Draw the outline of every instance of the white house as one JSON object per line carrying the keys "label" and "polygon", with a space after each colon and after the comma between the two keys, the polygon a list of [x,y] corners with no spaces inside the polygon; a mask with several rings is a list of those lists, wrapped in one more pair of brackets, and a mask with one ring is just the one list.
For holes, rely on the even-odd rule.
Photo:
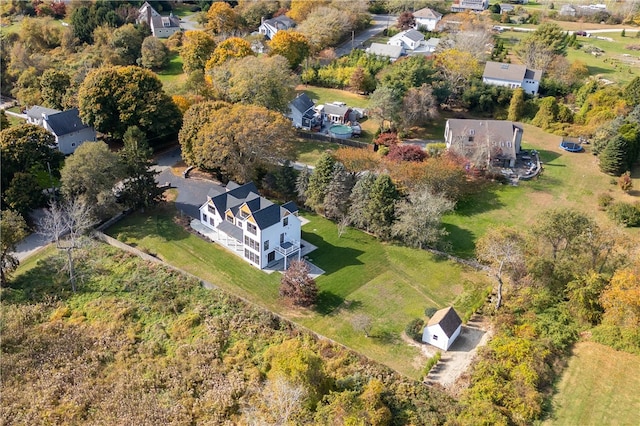
{"label": "white house", "polygon": [[452,306],[437,311],[429,320],[423,332],[422,341],[446,351],[449,349],[461,332],[462,321]]}
{"label": "white house", "polygon": [[442,14],[429,8],[423,8],[413,13],[414,18],[415,22],[417,28],[421,27],[425,27],[429,31],[434,31],[437,24],[442,18]]}
{"label": "white house", "polygon": [[180,20],[171,13],[167,16],[162,16],[146,1],[140,8],[138,12],[138,17],[136,21],[138,24],[146,22],[150,28],[153,36],[159,38],[167,38],[181,30],[180,24]]}
{"label": "white house", "polygon": [[33,106],[25,111],[27,118],[27,123],[43,127],[43,121],[45,117],[51,114],[55,114],[61,112],[61,111],[54,109],[44,107],[40,106]]}
{"label": "white house", "polygon": [[301,223],[295,203],[290,202],[280,206],[260,196],[256,187],[252,181],[243,185],[239,185],[234,182],[229,182],[224,193],[213,191],[208,195],[207,200],[200,208],[200,222],[209,229],[217,232],[217,240],[230,249],[240,252],[246,261],[260,269],[264,269],[269,265],[283,259],[286,269],[287,263],[293,257],[299,260],[301,244]]}
{"label": "white house", "polygon": [[413,29],[409,29],[401,32],[391,37],[387,43],[388,45],[401,47],[403,49],[403,53],[406,51],[412,51],[416,49],[423,43],[425,39],[423,34],[418,31]]}
{"label": "white house", "polygon": [[77,148],[85,142],[96,141],[96,132],[93,127],[83,123],[79,116],[79,112],[77,108],[44,116],[42,125],[47,130],[54,135],[57,147],[59,151],[66,155],[72,154]]}
{"label": "white house", "polygon": [[523,65],[503,63],[489,61],[486,63],[483,75],[483,82],[490,85],[510,87],[514,89],[520,87],[528,94],[537,95],[542,75],[542,71],[529,69]]}
{"label": "white house", "polygon": [[279,16],[271,19],[263,19],[259,28],[259,33],[265,35],[268,39],[272,39],[277,32],[281,30],[287,30],[295,27],[295,21],[284,15]]}
{"label": "white house", "polygon": [[469,159],[481,159],[491,163],[511,167],[515,166],[516,156],[520,152],[523,132],[523,128],[521,124],[509,121],[495,120],[448,119],[445,128],[445,141],[447,149],[453,150]]}
{"label": "white house", "polygon": [[454,0],[454,2],[451,6],[451,11],[456,12],[463,12],[468,10],[476,12],[481,12],[487,9],[489,5],[489,0]]}

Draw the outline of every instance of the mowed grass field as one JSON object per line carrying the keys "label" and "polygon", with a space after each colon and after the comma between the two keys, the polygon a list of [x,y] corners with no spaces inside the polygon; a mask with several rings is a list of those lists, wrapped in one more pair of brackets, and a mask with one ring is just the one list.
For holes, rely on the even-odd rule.
{"label": "mowed grass field", "polygon": [[[625,193],[611,183],[612,177],[604,174],[599,171],[596,157],[590,153],[588,144],[586,151],[579,153],[570,153],[558,148],[562,137],[549,134],[533,126],[524,124],[523,149],[538,149],[544,168],[541,176],[530,181],[521,181],[517,187],[506,185],[499,185],[459,203],[455,212],[444,217],[444,221],[455,253],[464,257],[470,257],[474,255],[475,242],[488,228],[499,224],[523,228],[533,225],[538,215],[550,208],[572,208],[583,212],[604,226],[614,226],[613,222],[598,208],[597,199],[599,194],[608,193],[617,201],[633,203],[639,201],[640,192],[632,191]],[[640,230],[637,228],[625,229],[630,238],[640,240]],[[634,188],[640,188],[640,174],[635,170],[633,182]]]}
{"label": "mowed grass field", "polygon": [[[486,275],[423,251],[381,243],[371,236],[351,228],[340,238],[335,223],[315,215],[308,215],[309,223],[303,226],[303,239],[317,246],[317,250],[308,255],[309,260],[327,272],[316,280],[320,290],[318,306],[313,310],[295,308],[281,302],[278,293],[281,273],[267,274],[256,269],[237,256],[216,245],[187,232],[173,221],[174,210],[171,205],[153,212],[132,215],[108,230],[108,234],[151,253],[228,291],[281,314],[323,335],[348,346],[411,377],[418,379],[426,361],[417,349],[402,341],[400,335],[409,321],[415,318],[423,318],[425,308],[454,305],[462,316],[482,302],[492,284]],[[368,316],[373,324],[369,338],[354,330],[350,320],[360,314]]]}
{"label": "mowed grass field", "polygon": [[569,425],[593,426],[600,425],[637,425],[640,417],[640,356],[618,351],[595,342],[581,342],[576,345],[567,367],[557,387],[557,392],[552,401],[553,409],[552,418],[542,423],[547,426],[556,425],[560,426]]}

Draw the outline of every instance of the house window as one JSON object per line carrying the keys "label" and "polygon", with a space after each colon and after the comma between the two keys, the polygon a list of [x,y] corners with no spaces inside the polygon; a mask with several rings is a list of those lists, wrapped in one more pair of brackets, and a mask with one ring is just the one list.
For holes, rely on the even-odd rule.
{"label": "house window", "polygon": [[280,244],[283,244],[284,242],[284,238],[285,234],[283,233],[281,234],[280,235]]}
{"label": "house window", "polygon": [[474,137],[473,136],[469,136],[468,138],[468,142],[472,142],[474,141]]}
{"label": "house window", "polygon": [[233,224],[234,223],[234,219],[232,215],[228,214],[227,216],[226,214],[226,220],[231,223]]}
{"label": "house window", "polygon": [[438,340],[438,336],[437,335],[433,335],[432,338],[435,342],[436,341]]}
{"label": "house window", "polygon": [[248,251],[246,248],[244,254],[245,258],[258,265],[259,265],[259,255],[256,255],[255,253]]}
{"label": "house window", "polygon": [[214,221],[214,217],[213,216],[209,216],[209,222],[211,225],[215,225]]}
{"label": "house window", "polygon": [[216,215],[214,214],[216,214],[216,210],[214,206],[208,205],[208,209],[209,213]]}
{"label": "house window", "polygon": [[288,226],[288,217],[285,217],[283,220],[283,226]]}
{"label": "house window", "polygon": [[267,251],[269,248],[269,240],[266,240],[263,245],[264,251]]}
{"label": "house window", "polygon": [[252,249],[256,251],[259,251],[260,249],[260,243],[252,239],[247,236],[245,236],[244,239],[244,244]]}
{"label": "house window", "polygon": [[247,231],[254,235],[258,234],[257,233],[257,229],[255,225],[250,223],[247,223]]}

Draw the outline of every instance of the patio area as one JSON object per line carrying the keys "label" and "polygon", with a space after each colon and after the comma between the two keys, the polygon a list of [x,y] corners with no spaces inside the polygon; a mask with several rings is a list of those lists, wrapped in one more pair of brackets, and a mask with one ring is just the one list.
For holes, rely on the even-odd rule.
{"label": "patio area", "polygon": [[[218,244],[226,249],[230,252],[244,259],[244,247],[241,242],[233,243],[228,242],[233,239],[227,236],[219,237],[218,232],[212,230],[204,225],[197,219],[193,219],[190,224],[192,229],[213,242]],[[310,269],[310,276],[316,278],[325,273],[323,270],[305,259],[305,256],[317,249],[317,247],[304,240],[300,240],[300,259],[306,262]],[[277,271],[284,272],[284,257],[267,265],[262,271],[268,273],[272,273]],[[287,263],[298,259],[298,252],[287,256]]]}

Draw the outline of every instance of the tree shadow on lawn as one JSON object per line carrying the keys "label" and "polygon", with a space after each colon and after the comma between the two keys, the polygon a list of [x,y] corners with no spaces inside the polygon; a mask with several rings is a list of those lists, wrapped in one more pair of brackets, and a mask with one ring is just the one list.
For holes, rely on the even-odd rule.
{"label": "tree shadow on lawn", "polygon": [[[465,258],[473,258],[475,254],[475,235],[471,232],[452,224],[444,224],[445,229],[449,234],[447,239],[451,245],[451,252],[457,256]],[[442,256],[434,256],[434,261],[439,262],[449,261],[448,259]]]}
{"label": "tree shadow on lawn", "polygon": [[[156,209],[144,212],[137,212],[106,230],[107,234],[119,240],[123,241],[132,240],[139,241],[149,236],[157,236],[169,241],[173,241],[182,240],[188,238],[190,234],[183,226],[188,226],[190,218],[186,217],[182,218],[167,211],[167,206],[161,206]],[[137,244],[129,242],[128,244],[136,246]],[[180,221],[186,221],[182,224]]]}
{"label": "tree shadow on lawn", "polygon": [[458,215],[467,217],[493,210],[501,209],[505,205],[498,199],[497,192],[502,188],[497,184],[488,187],[484,190],[466,197],[458,202],[456,207],[455,212]]}
{"label": "tree shadow on lawn", "polygon": [[314,311],[322,315],[326,315],[330,314],[343,304],[344,298],[330,291],[322,290],[324,291],[319,292]]}
{"label": "tree shadow on lawn", "polygon": [[563,155],[557,152],[546,150],[537,150],[540,159],[543,163],[547,164],[562,156]]}
{"label": "tree shadow on lawn", "polygon": [[365,252],[350,247],[336,246],[329,243],[317,234],[304,231],[302,231],[302,238],[318,248],[308,255],[308,260],[325,271],[325,275],[329,275],[347,266],[360,265],[364,263],[357,258]]}

